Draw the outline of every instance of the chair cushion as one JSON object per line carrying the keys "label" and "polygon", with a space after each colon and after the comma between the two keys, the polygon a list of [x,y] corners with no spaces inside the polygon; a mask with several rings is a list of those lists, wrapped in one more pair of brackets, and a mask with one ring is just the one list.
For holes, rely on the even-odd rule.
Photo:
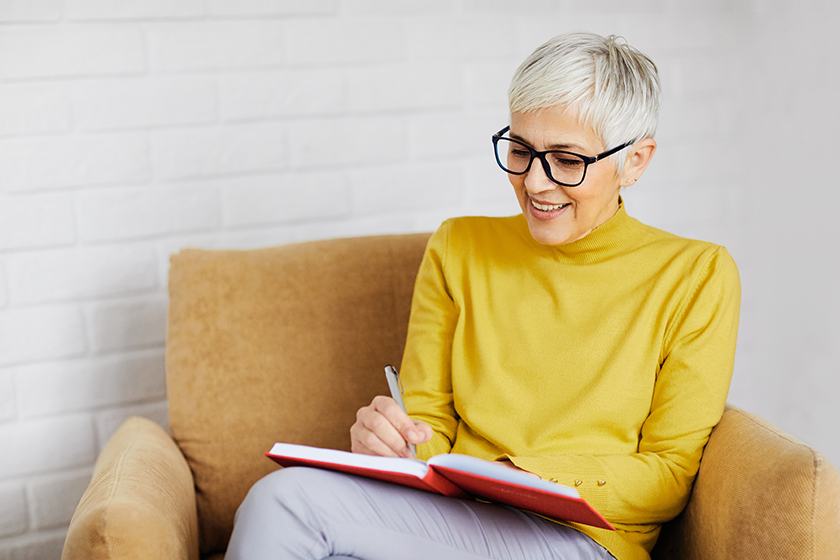
{"label": "chair cushion", "polygon": [[276,467],[264,454],[277,440],[349,450],[349,431],[358,408],[388,391],[383,369],[387,363],[399,364],[403,351],[414,281],[429,234],[414,234],[311,242],[249,251],[186,250],[172,257],[169,281],[170,301],[166,358],[170,429],[194,473],[202,554],[225,550],[236,510],[253,483]]}

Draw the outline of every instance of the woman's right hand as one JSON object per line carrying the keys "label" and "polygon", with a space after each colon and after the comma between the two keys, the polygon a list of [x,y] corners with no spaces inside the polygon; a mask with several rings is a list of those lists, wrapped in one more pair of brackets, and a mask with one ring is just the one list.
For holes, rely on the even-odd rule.
{"label": "woman's right hand", "polygon": [[418,445],[429,441],[433,434],[432,428],[423,422],[412,420],[391,397],[378,396],[373,399],[371,404],[358,410],[356,423],[350,429],[352,448],[353,453],[383,456],[412,458],[414,456],[409,447],[408,442]]}

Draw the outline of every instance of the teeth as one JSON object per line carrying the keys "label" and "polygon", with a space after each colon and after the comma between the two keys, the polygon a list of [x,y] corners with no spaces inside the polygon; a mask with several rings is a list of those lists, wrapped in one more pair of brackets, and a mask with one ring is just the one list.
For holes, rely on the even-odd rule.
{"label": "teeth", "polygon": [[531,200],[532,205],[536,208],[542,211],[551,211],[556,210],[568,205],[570,203],[566,203],[557,205],[546,205],[538,203],[533,200]]}

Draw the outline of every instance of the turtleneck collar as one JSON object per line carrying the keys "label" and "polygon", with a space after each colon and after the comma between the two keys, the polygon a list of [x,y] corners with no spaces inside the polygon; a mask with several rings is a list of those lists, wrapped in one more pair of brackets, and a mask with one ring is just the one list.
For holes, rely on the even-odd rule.
{"label": "turtleneck collar", "polygon": [[641,223],[627,215],[622,199],[619,197],[619,208],[614,216],[579,240],[566,244],[554,246],[542,245],[531,236],[526,219],[520,214],[521,233],[531,247],[540,253],[564,263],[584,265],[602,262],[625,252],[639,244],[644,234],[644,227]]}

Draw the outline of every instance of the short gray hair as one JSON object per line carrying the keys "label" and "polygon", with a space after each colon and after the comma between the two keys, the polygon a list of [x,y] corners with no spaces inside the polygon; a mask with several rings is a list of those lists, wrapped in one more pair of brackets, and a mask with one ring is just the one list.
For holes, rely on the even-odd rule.
{"label": "short gray hair", "polygon": [[[508,93],[511,113],[536,111],[561,106],[576,110],[582,123],[592,128],[608,149],[624,143],[653,137],[656,131],[660,101],[660,83],[656,66],[650,58],[628,44],[620,37],[613,35],[606,38],[593,33],[576,32],[556,36],[535,50],[515,71]],[[622,170],[625,151],[614,156],[618,169]]]}

